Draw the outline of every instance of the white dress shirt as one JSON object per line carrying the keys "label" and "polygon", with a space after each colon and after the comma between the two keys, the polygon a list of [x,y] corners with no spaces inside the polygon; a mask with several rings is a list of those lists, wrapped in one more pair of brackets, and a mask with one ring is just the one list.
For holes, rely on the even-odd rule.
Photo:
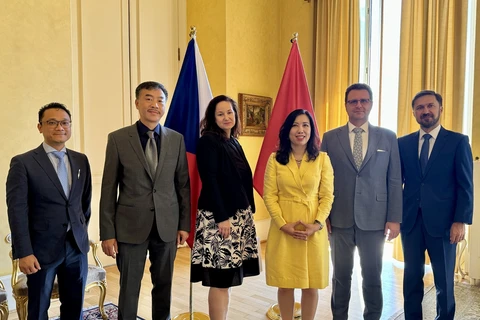
{"label": "white dress shirt", "polygon": [[[364,129],[363,130],[362,135],[362,159],[364,159],[367,151],[368,145],[368,136],[369,132],[368,131],[369,125],[368,121],[358,128]],[[349,138],[350,146],[353,154],[353,150],[355,134],[352,130],[357,127],[352,124],[352,123],[348,122],[349,136]]]}

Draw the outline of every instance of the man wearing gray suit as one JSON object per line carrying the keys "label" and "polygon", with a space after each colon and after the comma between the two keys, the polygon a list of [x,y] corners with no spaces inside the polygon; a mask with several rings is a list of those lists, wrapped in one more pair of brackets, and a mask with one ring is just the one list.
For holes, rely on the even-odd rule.
{"label": "man wearing gray suit", "polygon": [[392,131],[369,124],[368,117],[372,107],[372,90],[367,84],[356,83],[347,88],[345,95],[345,105],[349,118],[347,125],[332,130],[324,134],[321,149],[329,154],[334,170],[334,203],[326,223],[330,238],[333,269],[331,307],[334,320],[348,319],[348,310],[351,291],[351,282],[354,263],[355,246],[359,254],[363,280],[362,289],[365,306],[364,319],[380,319],[383,305],[381,280],[382,260],[385,237],[391,240],[398,236],[402,214],[401,168],[396,135]]}
{"label": "man wearing gray suit", "polygon": [[170,319],[171,290],[174,263],[177,245],[185,242],[189,235],[190,227],[190,196],[189,177],[183,135],[160,125],[159,121],[165,112],[165,106],[168,94],[164,86],[156,82],[144,82],[137,87],[135,104],[141,119],[131,126],[123,128],[109,134],[108,139],[100,202],[100,236],[104,253],[115,258],[120,274],[119,319],[130,320],[136,319],[141,282],[143,276],[147,250],[151,264],[150,269],[153,286],[152,293],[152,319],[157,320]]}

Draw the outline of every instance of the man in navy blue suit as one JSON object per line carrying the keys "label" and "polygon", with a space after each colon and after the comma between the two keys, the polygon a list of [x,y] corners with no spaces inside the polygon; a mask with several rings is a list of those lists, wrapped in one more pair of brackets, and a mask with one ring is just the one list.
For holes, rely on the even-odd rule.
{"label": "man in navy blue suit", "polygon": [[422,302],[424,291],[423,277],[424,273],[425,249],[430,256],[437,293],[437,319],[445,320],[454,318],[455,310],[454,287],[454,273],[457,243],[465,238],[465,224],[472,224],[473,206],[473,162],[471,150],[467,136],[444,129],[440,124],[440,118],[443,111],[441,95],[433,91],[425,90],[416,94],[412,101],[413,114],[420,126],[420,130],[398,139],[404,187],[403,198],[403,215],[401,230],[405,262],[403,289],[405,320],[422,319]]}
{"label": "man in navy blue suit", "polygon": [[28,297],[28,319],[47,320],[54,280],[57,275],[60,300],[60,318],[70,320],[81,319],[85,285],[88,269],[87,255],[89,248],[87,228],[90,216],[91,186],[91,178],[89,162],[85,155],[66,148],[64,143],[71,137],[71,118],[69,110],[61,103],[49,103],[39,110],[37,128],[44,138],[44,142],[37,148],[12,158],[6,185],[9,225],[11,230],[13,258],[18,259],[20,270],[27,275]]}

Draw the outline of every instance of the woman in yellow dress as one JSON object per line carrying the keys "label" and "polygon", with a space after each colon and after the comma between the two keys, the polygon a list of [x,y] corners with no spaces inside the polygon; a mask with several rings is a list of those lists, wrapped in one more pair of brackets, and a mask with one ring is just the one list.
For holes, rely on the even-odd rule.
{"label": "woman in yellow dress", "polygon": [[328,216],[333,202],[333,169],[327,154],[319,151],[320,140],[311,115],[306,110],[298,109],[289,114],[280,130],[278,151],[270,156],[265,173],[264,188],[264,202],[272,218],[268,236],[266,252],[266,279],[267,285],[278,287],[277,297],[282,320],[294,319],[294,288],[302,289],[301,314],[303,320],[314,319],[318,301],[318,290],[327,287],[329,280],[329,259],[327,230],[323,227]]}

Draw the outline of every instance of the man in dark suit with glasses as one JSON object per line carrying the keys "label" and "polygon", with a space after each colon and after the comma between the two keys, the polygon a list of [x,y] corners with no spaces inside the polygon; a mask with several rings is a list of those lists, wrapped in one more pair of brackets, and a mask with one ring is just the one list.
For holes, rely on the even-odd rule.
{"label": "man in dark suit with glasses", "polygon": [[12,246],[13,258],[19,260],[20,271],[27,275],[28,295],[28,319],[47,320],[54,280],[57,276],[61,304],[60,309],[60,319],[82,319],[83,298],[88,269],[87,255],[89,248],[88,233],[87,229],[91,213],[90,207],[91,195],[91,176],[89,162],[85,155],[66,148],[65,144],[71,136],[71,112],[62,104],[54,102],[46,105],[39,110],[37,128],[44,138],[44,142],[37,148],[12,158],[6,184],[8,215],[12,238]]}

